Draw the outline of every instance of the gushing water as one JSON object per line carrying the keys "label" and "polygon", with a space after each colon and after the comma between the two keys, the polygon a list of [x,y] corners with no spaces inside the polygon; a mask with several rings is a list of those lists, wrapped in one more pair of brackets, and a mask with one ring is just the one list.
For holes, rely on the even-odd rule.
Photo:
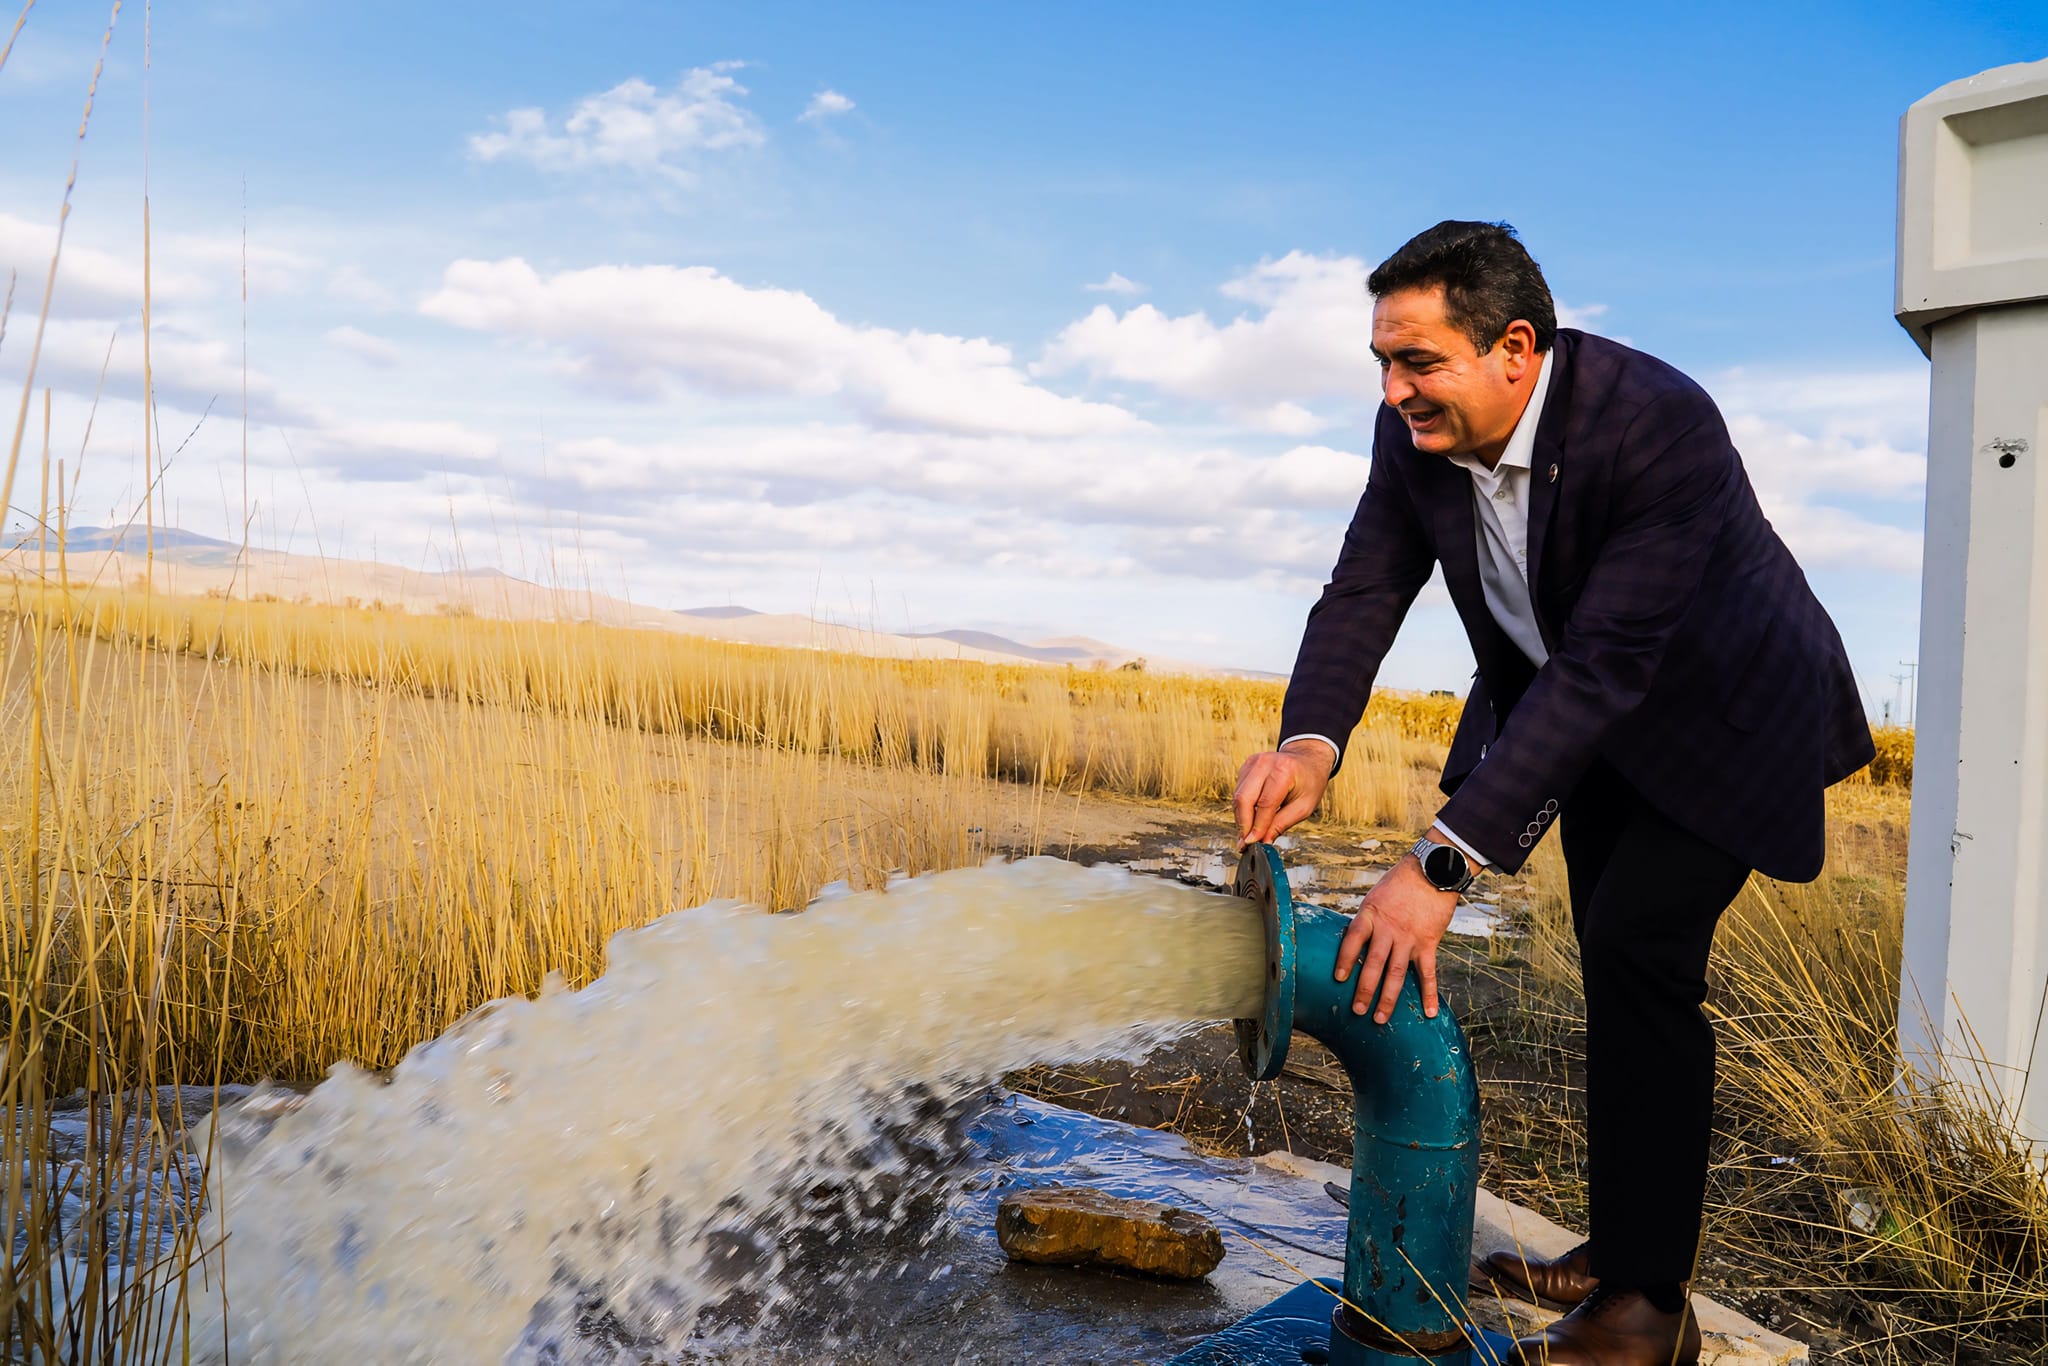
{"label": "gushing water", "polygon": [[887,1230],[968,1100],[1005,1072],[1031,1063],[1134,1053],[1195,1021],[1256,1015],[1261,1000],[1262,928],[1248,903],[1155,879],[1039,858],[900,881],[886,891],[838,895],[786,916],[723,902],[676,913],[612,941],[606,974],[582,990],[495,1002],[407,1056],[387,1080],[346,1066],[268,1126],[226,1116],[207,1209],[224,1252],[193,1272],[190,1298],[217,1321],[192,1325],[191,1350],[246,1362],[662,1360],[743,1353],[750,1329],[784,1297],[819,1290],[786,1283],[782,1236],[795,1222],[849,1247]]}

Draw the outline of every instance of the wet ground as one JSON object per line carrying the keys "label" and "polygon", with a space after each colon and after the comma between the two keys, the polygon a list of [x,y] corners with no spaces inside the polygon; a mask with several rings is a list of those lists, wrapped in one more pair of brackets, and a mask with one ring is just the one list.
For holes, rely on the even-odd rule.
{"label": "wet ground", "polygon": [[[779,1361],[854,1363],[1119,1363],[1165,1361],[1299,1284],[1291,1264],[1312,1275],[1340,1275],[1346,1213],[1316,1182],[1250,1161],[1204,1157],[1181,1138],[1005,1093],[969,1128],[970,1164],[950,1185],[942,1217],[913,1222],[885,1248],[862,1247],[856,1255],[877,1269],[823,1294],[773,1323],[753,1349]],[[1009,1190],[1051,1185],[1086,1185],[1117,1195],[1166,1201],[1209,1217],[1225,1235],[1225,1260],[1207,1280],[1183,1284],[1116,1272],[1010,1263],[993,1236],[996,1206]],[[827,1249],[810,1249],[804,1255],[832,1266]]]}
{"label": "wet ground", "polygon": [[[861,1363],[1014,1362],[1113,1363],[1166,1361],[1298,1285],[1303,1276],[1341,1275],[1345,1212],[1318,1183],[1246,1159],[1281,1150],[1349,1166],[1352,1140],[1351,1087],[1331,1054],[1311,1038],[1296,1036],[1285,1075],[1273,1083],[1253,1084],[1238,1063],[1232,1027],[1218,1024],[1172,1041],[1137,1062],[1115,1059],[1021,1072],[1007,1079],[1013,1088],[968,1131],[973,1168],[959,1183],[942,1218],[909,1226],[884,1257],[863,1249],[886,1272],[837,1288],[770,1329],[760,1344],[778,1360]],[[1209,1216],[1225,1234],[1226,1259],[1206,1281],[1185,1284],[1108,1271],[1010,1263],[994,1242],[994,1215],[1004,1193],[1017,1187],[1082,1184],[1116,1195],[1162,1200]],[[1228,890],[1238,858],[1227,830],[1211,820],[1165,821],[1135,841],[1061,851],[1078,863],[1108,862],[1193,885]],[[1382,842],[1288,841],[1282,845],[1299,900],[1353,910],[1397,853]],[[1487,936],[1497,925],[1484,911],[1456,928]]]}
{"label": "wet ground", "polygon": [[[913,1212],[889,1236],[846,1239],[828,1225],[792,1230],[783,1241],[799,1291],[747,1334],[745,1346],[708,1346],[699,1360],[877,1363],[974,1362],[1154,1362],[1167,1360],[1311,1276],[1339,1272],[1345,1214],[1317,1182],[1246,1159],[1248,1154],[1285,1151],[1348,1167],[1352,1140],[1351,1089],[1332,1057],[1311,1039],[1297,1035],[1284,1076],[1256,1086],[1242,1073],[1230,1027],[1218,1025],[1170,1042],[1138,1062],[1103,1061],[1015,1073],[986,1109],[963,1119],[966,1144],[905,1207]],[[1513,910],[1457,925],[1444,950],[1444,988],[1473,1040],[1487,1105],[1484,1181],[1566,1223],[1580,1224],[1583,1212],[1560,1206],[1579,1186],[1574,1041],[1532,1036],[1528,1001],[1515,986]],[[995,1244],[994,1210],[1007,1190],[1054,1184],[1089,1185],[1117,1195],[1159,1199],[1208,1215],[1225,1234],[1225,1262],[1204,1282],[1180,1284],[1112,1272],[1012,1264]],[[1191,820],[1145,837],[1141,845],[1074,851],[1078,862],[1112,861],[1201,885],[1226,885],[1236,861],[1226,833]],[[1300,900],[1348,911],[1400,850],[1399,844],[1311,840],[1285,851]],[[626,1341],[605,1345],[604,1324],[594,1321],[576,1360],[635,1362],[652,1359]]]}

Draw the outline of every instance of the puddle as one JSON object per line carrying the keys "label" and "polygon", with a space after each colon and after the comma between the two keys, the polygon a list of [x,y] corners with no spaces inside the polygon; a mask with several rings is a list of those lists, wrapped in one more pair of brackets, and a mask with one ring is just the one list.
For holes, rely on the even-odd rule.
{"label": "puddle", "polygon": [[[1179,1138],[1004,1093],[967,1131],[971,1164],[953,1185],[942,1216],[923,1228],[910,1228],[887,1250],[864,1246],[840,1259],[876,1259],[875,1268],[854,1278],[849,1294],[794,1305],[756,1337],[754,1349],[778,1362],[895,1363],[1015,1362],[1024,1343],[1034,1361],[1121,1362],[1166,1360],[1295,1286],[1298,1278],[1260,1247],[1315,1275],[1341,1274],[1346,1214],[1315,1181],[1247,1161],[1204,1158]],[[994,1242],[995,1207],[1014,1188],[1082,1184],[1120,1196],[1161,1200],[1203,1213],[1225,1234],[1225,1260],[1206,1281],[1180,1284],[1119,1273],[1009,1263]]]}
{"label": "puddle", "polygon": [[[1297,857],[1286,866],[1290,888],[1300,901],[1351,915],[1363,904],[1364,894],[1385,875],[1386,867],[1331,862],[1317,863],[1301,858],[1292,836],[1283,836],[1275,847],[1297,850]],[[1218,842],[1212,844],[1171,846],[1155,854],[1123,863],[1131,871],[1174,878],[1203,886],[1224,887],[1234,878],[1238,855],[1229,846]],[[1447,933],[1461,937],[1487,939],[1509,933],[1497,901],[1460,901]],[[1364,852],[1381,851],[1385,842],[1366,839],[1355,847]]]}
{"label": "puddle", "polygon": [[1154,856],[1124,861],[1121,865],[1135,872],[1164,876],[1195,884],[1217,888],[1227,887],[1234,879],[1239,859],[1237,851],[1228,842],[1216,841],[1202,847],[1171,846]]}
{"label": "puddle", "polygon": [[1458,936],[1489,939],[1505,932],[1499,906],[1493,903],[1461,901],[1454,912],[1448,933]]}

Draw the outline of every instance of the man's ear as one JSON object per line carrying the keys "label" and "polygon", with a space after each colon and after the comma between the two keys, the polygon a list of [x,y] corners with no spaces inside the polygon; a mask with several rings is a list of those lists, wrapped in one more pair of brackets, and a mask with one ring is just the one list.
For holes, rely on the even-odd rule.
{"label": "man's ear", "polygon": [[1536,337],[1533,326],[1525,320],[1518,319],[1510,323],[1498,344],[1502,351],[1505,377],[1512,382],[1518,382],[1530,373],[1537,360]]}

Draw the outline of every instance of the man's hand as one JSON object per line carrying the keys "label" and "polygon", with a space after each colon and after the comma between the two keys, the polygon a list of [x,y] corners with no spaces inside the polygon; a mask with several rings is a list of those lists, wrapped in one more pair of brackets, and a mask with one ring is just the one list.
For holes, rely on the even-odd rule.
{"label": "man's hand", "polygon": [[1382,1024],[1390,1018],[1412,963],[1418,970],[1425,1016],[1434,1017],[1438,1012],[1437,947],[1449,926],[1459,895],[1440,890],[1429,882],[1413,854],[1406,856],[1371,889],[1340,940],[1334,974],[1337,981],[1347,981],[1363,950],[1367,950],[1352,1001],[1354,1014],[1367,1013],[1377,988],[1379,999],[1374,1019]]}
{"label": "man's hand", "polygon": [[1238,848],[1253,842],[1270,842],[1315,811],[1328,783],[1337,758],[1333,749],[1319,740],[1298,738],[1279,750],[1255,755],[1244,762],[1232,799],[1239,831]]}

